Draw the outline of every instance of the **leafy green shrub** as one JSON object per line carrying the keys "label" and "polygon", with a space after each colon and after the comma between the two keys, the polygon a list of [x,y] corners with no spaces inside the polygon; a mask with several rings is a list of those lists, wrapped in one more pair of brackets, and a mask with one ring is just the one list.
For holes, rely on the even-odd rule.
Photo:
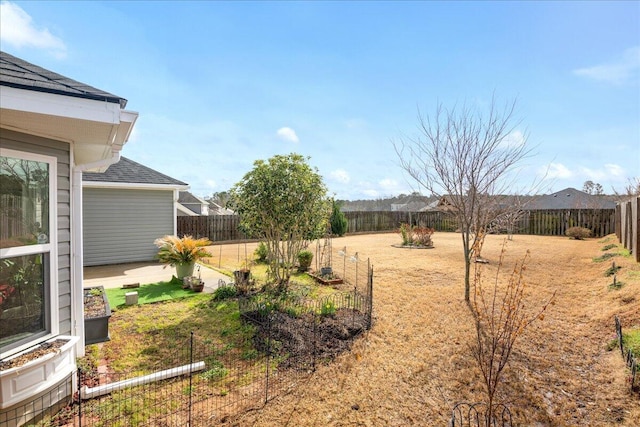
{"label": "leafy green shrub", "polygon": [[299,252],[297,256],[299,265],[299,272],[303,272],[308,270],[311,264],[313,257],[313,253],[308,250],[304,250]]}
{"label": "leafy green shrub", "polygon": [[218,380],[225,377],[229,373],[228,369],[224,367],[222,363],[217,361],[212,364],[211,368],[201,374],[200,376],[202,379],[211,381]]}
{"label": "leafy green shrub", "polygon": [[402,245],[409,245],[413,243],[412,227],[407,223],[401,223],[400,225],[399,232],[401,236],[402,240]]}
{"label": "leafy green shrub", "polygon": [[334,200],[333,202],[332,211],[330,218],[331,231],[333,235],[342,236],[346,233],[348,224],[347,220],[344,214],[340,209],[341,205]]}
{"label": "leafy green shrub", "polygon": [[336,311],[336,307],[334,302],[332,301],[327,301],[322,304],[320,312],[321,316],[325,317],[327,316],[331,316],[335,315]]}
{"label": "leafy green shrub", "polygon": [[237,296],[237,290],[235,286],[229,285],[219,286],[214,292],[213,297],[214,300],[223,300],[233,298]]}
{"label": "leafy green shrub", "polygon": [[267,252],[268,254],[267,247],[265,243],[266,242],[260,242],[257,248],[255,249],[254,254],[256,258],[256,262],[259,263],[266,263],[267,261]]}
{"label": "leafy green shrub", "polygon": [[616,244],[615,244],[609,244],[605,246],[600,250],[605,251],[618,247],[617,246]]}
{"label": "leafy green shrub", "polygon": [[570,237],[576,240],[581,240],[592,236],[592,231],[589,229],[582,227],[571,227],[566,230],[565,234],[569,237]]}

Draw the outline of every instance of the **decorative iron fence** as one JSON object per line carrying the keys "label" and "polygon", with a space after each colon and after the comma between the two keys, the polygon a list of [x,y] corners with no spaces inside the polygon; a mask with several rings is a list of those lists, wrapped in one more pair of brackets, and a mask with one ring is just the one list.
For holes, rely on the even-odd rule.
{"label": "decorative iron fence", "polygon": [[452,411],[452,417],[449,424],[450,427],[509,427],[513,425],[512,417],[510,411],[507,406],[500,404],[495,405],[492,409],[492,414],[488,414],[488,406],[484,403],[480,402],[478,403],[460,403],[456,404]]}
{"label": "decorative iron fence", "polygon": [[640,390],[640,375],[638,375],[638,367],[637,360],[630,348],[625,348],[621,323],[618,316],[615,316],[615,324],[616,334],[621,354],[624,359],[626,364],[630,371],[629,380],[631,390]]}

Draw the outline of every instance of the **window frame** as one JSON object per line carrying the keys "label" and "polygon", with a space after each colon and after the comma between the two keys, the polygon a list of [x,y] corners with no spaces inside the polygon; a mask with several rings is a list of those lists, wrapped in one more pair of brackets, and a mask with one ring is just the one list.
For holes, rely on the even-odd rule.
{"label": "window frame", "polygon": [[47,243],[4,248],[0,248],[0,259],[10,258],[20,256],[41,254],[43,258],[44,274],[44,291],[45,303],[45,330],[20,341],[6,346],[6,350],[0,354],[0,358],[5,358],[59,334],[58,253],[58,239],[57,190],[57,157],[11,149],[0,148],[0,157],[10,157],[23,160],[47,163],[49,171],[49,189],[48,193],[49,203],[49,211],[48,226],[49,234]]}

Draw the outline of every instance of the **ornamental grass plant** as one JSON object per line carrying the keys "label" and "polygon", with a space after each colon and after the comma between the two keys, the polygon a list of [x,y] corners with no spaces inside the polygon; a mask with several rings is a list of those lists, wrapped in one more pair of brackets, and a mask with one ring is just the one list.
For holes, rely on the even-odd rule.
{"label": "ornamental grass plant", "polygon": [[157,255],[158,260],[162,263],[172,266],[193,263],[203,258],[212,256],[204,247],[213,244],[210,240],[203,238],[196,239],[189,235],[180,238],[173,235],[167,235],[154,241],[154,243],[159,249]]}

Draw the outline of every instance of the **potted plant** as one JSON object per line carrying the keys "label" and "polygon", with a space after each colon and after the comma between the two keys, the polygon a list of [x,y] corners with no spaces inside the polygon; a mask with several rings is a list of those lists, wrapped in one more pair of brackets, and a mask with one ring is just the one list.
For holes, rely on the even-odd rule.
{"label": "potted plant", "polygon": [[110,306],[103,286],[94,286],[83,289],[84,299],[84,332],[86,345],[108,341],[110,340],[108,327],[108,323],[111,316]]}
{"label": "potted plant", "polygon": [[192,276],[196,261],[212,255],[203,247],[213,244],[212,242],[205,238],[196,239],[189,235],[180,238],[176,236],[167,235],[163,237],[155,240],[154,243],[159,249],[157,255],[159,261],[168,265],[176,267],[176,277],[181,280],[185,277]]}
{"label": "potted plant", "polygon": [[298,270],[300,272],[307,272],[311,264],[313,258],[313,254],[311,251],[307,250],[303,250],[298,253],[297,259],[298,257],[298,265],[299,263]]}

